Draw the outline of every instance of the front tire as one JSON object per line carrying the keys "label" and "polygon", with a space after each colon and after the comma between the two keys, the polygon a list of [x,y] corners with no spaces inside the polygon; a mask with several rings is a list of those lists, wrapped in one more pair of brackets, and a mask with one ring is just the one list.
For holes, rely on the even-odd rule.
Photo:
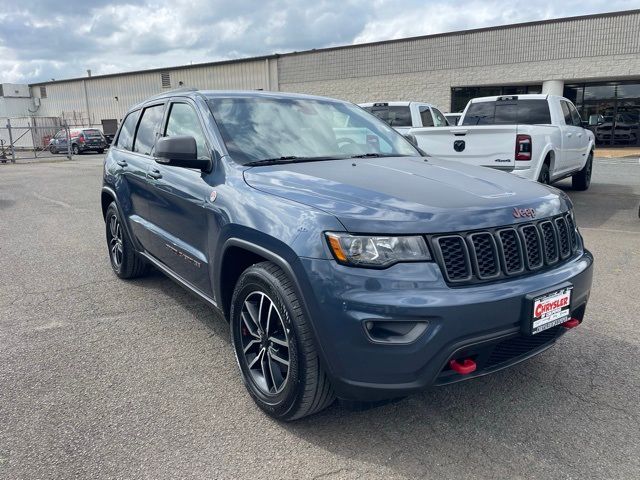
{"label": "front tire", "polygon": [[119,278],[126,279],[132,279],[143,275],[146,271],[146,264],[134,249],[133,244],[122,221],[122,218],[115,202],[113,202],[108,206],[105,218],[106,226],[106,238],[108,247],[111,266],[113,271]]}
{"label": "front tire", "polygon": [[75,155],[79,155],[80,153],[80,151],[78,145],[74,144],[72,146],[72,154]]}
{"label": "front tire", "polygon": [[57,150],[52,144],[49,148],[49,150],[51,154],[56,154],[57,152]]}
{"label": "front tire", "polygon": [[590,153],[586,163],[582,170],[580,170],[577,174],[573,175],[572,180],[572,189],[580,191],[584,191],[588,189],[590,185],[592,173],[593,151]]}
{"label": "front tire", "polygon": [[292,282],[280,268],[271,262],[262,262],[246,269],[238,280],[233,295],[231,309],[231,337],[240,371],[247,390],[257,405],[269,415],[279,420],[291,421],[313,414],[329,406],[335,399],[330,382],[324,371],[317,353],[310,323],[294,290]]}

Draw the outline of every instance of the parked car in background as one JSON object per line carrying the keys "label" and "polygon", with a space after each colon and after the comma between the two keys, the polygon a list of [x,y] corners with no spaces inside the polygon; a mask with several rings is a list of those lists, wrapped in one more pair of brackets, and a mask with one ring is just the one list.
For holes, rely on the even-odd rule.
{"label": "parked car in background", "polygon": [[444,114],[450,126],[457,126],[462,115],[462,113],[446,113]]}
{"label": "parked car in background", "polygon": [[[149,263],[221,312],[230,323],[231,341],[242,380],[258,407],[279,420],[293,420],[318,412],[338,398],[369,402],[397,398],[433,385],[443,385],[481,376],[514,365],[548,349],[561,335],[582,323],[591,287],[593,258],[576,227],[571,201],[564,192],[501,172],[423,156],[410,142],[388,125],[350,103],[332,99],[275,92],[181,91],[163,93],[129,109],[104,162],[101,202],[109,258],[114,273],[123,280],[142,275]],[[106,285],[105,294],[117,295],[118,288]]]}
{"label": "parked car in background", "polygon": [[388,124],[402,134],[408,133],[411,128],[420,127],[443,127],[449,125],[444,114],[434,105],[427,103],[412,101],[397,101],[395,102],[375,102],[358,104],[363,108]]}
{"label": "parked car in background", "polygon": [[487,97],[472,99],[465,109],[458,126],[445,128],[414,128],[409,131],[421,149],[430,155],[473,165],[484,166],[510,172],[525,178],[547,184],[571,176],[574,189],[585,190],[590,186],[595,137],[585,126],[575,106],[567,98],[551,95],[531,94],[526,95]]}
{"label": "parked car in background", "polygon": [[[107,147],[107,143],[105,138],[100,130],[92,128],[75,128],[69,130],[69,138],[71,145],[70,151],[74,156],[89,151],[94,151],[102,154]],[[49,151],[52,153],[65,153],[69,150],[67,143],[67,134],[65,130],[61,130],[49,141]]]}

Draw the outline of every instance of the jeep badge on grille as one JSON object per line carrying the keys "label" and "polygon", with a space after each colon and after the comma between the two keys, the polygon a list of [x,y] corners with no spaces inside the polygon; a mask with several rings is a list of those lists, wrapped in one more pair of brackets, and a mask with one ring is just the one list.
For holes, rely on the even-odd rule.
{"label": "jeep badge on grille", "polygon": [[535,218],[535,209],[531,208],[514,208],[512,213],[515,218],[524,218],[526,217],[531,218]]}

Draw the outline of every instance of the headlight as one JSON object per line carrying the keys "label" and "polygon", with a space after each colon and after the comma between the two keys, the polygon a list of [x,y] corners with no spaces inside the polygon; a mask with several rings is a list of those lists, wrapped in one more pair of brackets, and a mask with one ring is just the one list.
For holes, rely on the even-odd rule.
{"label": "headlight", "polygon": [[326,237],[331,250],[337,261],[341,263],[354,266],[375,267],[382,268],[401,262],[430,261],[432,258],[424,238],[420,236],[366,236],[327,232]]}

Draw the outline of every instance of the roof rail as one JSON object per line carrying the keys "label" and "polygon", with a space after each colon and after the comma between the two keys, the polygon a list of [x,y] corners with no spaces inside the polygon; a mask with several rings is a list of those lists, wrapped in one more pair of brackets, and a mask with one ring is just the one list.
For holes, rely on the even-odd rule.
{"label": "roof rail", "polygon": [[194,87],[182,87],[174,89],[165,91],[155,95],[145,100],[145,102],[149,100],[160,98],[162,98],[169,95],[177,93],[194,92],[200,90]]}

